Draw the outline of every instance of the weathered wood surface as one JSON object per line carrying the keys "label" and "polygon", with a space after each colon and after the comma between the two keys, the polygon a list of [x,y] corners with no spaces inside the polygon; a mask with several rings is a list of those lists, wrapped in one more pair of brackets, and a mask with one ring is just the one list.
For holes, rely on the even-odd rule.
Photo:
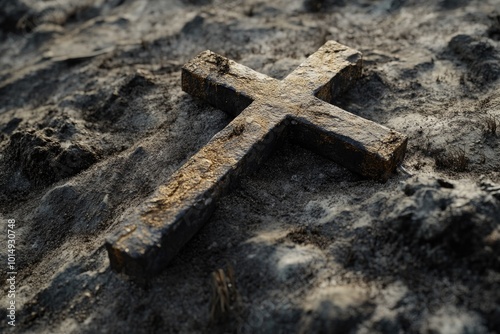
{"label": "weathered wood surface", "polygon": [[354,115],[330,104],[362,74],[362,58],[359,52],[330,40],[282,81],[271,78],[209,51],[203,52],[182,68],[182,87],[184,91],[203,100],[235,117],[231,123],[217,134],[197,153],[169,178],[168,182],[160,188],[124,222],[124,228],[109,238],[106,245],[112,269],[136,277],[147,277],[159,273],[210,217],[219,198],[245,173],[258,167],[273,151],[283,138],[288,138],[364,176],[385,181],[404,158],[407,141],[405,136],[376,123]]}

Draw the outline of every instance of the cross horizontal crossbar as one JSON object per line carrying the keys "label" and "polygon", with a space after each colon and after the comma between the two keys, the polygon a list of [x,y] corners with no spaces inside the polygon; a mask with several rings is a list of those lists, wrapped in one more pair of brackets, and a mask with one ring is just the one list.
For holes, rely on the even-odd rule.
{"label": "cross horizontal crossbar", "polygon": [[182,89],[192,95],[202,99],[233,116],[232,122],[217,134],[198,152],[170,177],[167,183],[161,187],[124,222],[126,227],[109,238],[106,244],[112,268],[135,277],[146,277],[160,272],[211,216],[217,201],[244,174],[258,167],[273,151],[285,137],[330,159],[364,176],[385,181],[403,159],[408,139],[403,135],[380,125],[347,112],[329,103],[361,75],[362,58],[359,52],[330,40],[283,80],[277,80],[252,70],[242,65],[209,51],[203,52],[184,66],[182,70]]}

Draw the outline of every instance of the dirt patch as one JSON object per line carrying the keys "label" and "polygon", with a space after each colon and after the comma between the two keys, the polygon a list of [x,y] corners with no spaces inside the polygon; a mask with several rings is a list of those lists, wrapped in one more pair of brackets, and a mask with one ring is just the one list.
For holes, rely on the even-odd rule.
{"label": "dirt patch", "polygon": [[[500,331],[499,293],[500,289],[500,154],[498,122],[500,115],[500,54],[498,0],[436,1],[253,1],[77,1],[68,0],[46,1],[0,1],[0,208],[3,220],[16,219],[17,255],[16,329],[6,324],[7,297],[0,300],[0,331],[31,333],[113,333],[214,332],[283,333],[323,331],[399,333],[494,333]],[[401,168],[384,184],[368,180],[286,141],[258,172],[243,178],[237,188],[222,199],[209,223],[187,244],[165,271],[141,286],[110,270],[104,242],[136,208],[180,166],[231,121],[231,117],[181,92],[181,66],[207,48],[263,73],[282,79],[330,38],[363,52],[363,77],[334,102],[345,110],[408,135],[408,152]],[[227,64],[221,61],[218,75],[227,73]],[[1,249],[6,249],[6,238],[0,238]]]}

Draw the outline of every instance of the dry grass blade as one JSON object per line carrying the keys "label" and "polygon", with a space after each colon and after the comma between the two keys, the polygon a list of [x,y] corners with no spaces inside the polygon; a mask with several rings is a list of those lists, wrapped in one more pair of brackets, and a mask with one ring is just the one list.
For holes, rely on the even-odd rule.
{"label": "dry grass blade", "polygon": [[468,158],[464,149],[451,149],[443,153],[436,156],[435,157],[436,166],[440,169],[451,170],[457,172],[464,172],[468,170],[470,159]]}
{"label": "dry grass blade", "polygon": [[227,265],[226,270],[218,269],[211,274],[212,295],[210,309],[210,323],[215,324],[227,320],[232,315],[238,317],[240,298],[236,286],[234,270],[231,265]]}
{"label": "dry grass blade", "polygon": [[484,126],[484,132],[487,136],[488,135],[496,136],[499,121],[498,120],[495,116],[488,114],[483,118]]}

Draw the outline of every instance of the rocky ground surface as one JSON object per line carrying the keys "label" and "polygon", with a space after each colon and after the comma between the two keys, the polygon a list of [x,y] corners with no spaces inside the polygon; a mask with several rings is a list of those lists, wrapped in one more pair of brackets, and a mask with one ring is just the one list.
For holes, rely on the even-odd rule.
{"label": "rocky ground surface", "polygon": [[[138,1],[126,0],[0,0],[0,209],[2,221],[1,249],[6,250],[7,219],[16,219],[17,255],[16,328],[7,325],[7,284],[2,285],[0,332],[11,333],[168,333],[172,332],[313,333],[500,333],[500,0],[306,0],[302,1],[216,0]],[[142,286],[110,270],[104,242],[125,217],[230,120],[229,116],[180,91],[181,65],[207,48],[280,80],[330,38],[362,51],[364,59],[364,75],[336,104],[349,111],[409,135],[409,148],[402,168],[385,184],[366,180],[306,150],[287,143],[257,172],[244,178],[238,188],[222,199],[213,217],[163,273]],[[213,289],[214,276],[231,283],[229,295]]]}

